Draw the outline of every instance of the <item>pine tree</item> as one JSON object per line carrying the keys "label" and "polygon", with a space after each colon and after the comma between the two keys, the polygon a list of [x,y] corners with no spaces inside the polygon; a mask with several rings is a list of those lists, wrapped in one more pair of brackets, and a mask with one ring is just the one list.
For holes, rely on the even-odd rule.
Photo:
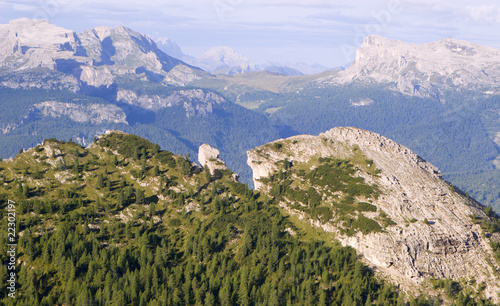
{"label": "pine tree", "polygon": [[210,183],[212,179],[212,177],[209,169],[208,166],[206,166],[204,167],[205,177],[207,181],[207,183]]}
{"label": "pine tree", "polygon": [[74,166],[74,170],[75,174],[78,174],[79,172],[79,163],[78,156],[75,160]]}
{"label": "pine tree", "polygon": [[232,305],[231,292],[231,284],[230,277],[228,276],[224,278],[223,285],[219,292],[219,299],[221,303],[221,305]]}
{"label": "pine tree", "polygon": [[128,186],[125,190],[125,201],[129,201],[133,194],[133,191],[132,186]]}
{"label": "pine tree", "polygon": [[240,305],[245,306],[249,305],[248,292],[248,269],[245,267],[243,267],[240,279],[240,284],[238,292],[238,301]]}
{"label": "pine tree", "polygon": [[319,301],[318,305],[321,306],[326,306],[327,304],[327,299],[326,292],[325,290],[321,290],[320,297],[319,296]]}
{"label": "pine tree", "polygon": [[28,196],[30,189],[26,183],[23,187],[22,194],[24,197],[28,197]]}
{"label": "pine tree", "polygon": [[160,146],[158,144],[154,144],[152,150],[152,154],[155,155],[159,153],[160,151]]}
{"label": "pine tree", "polygon": [[97,183],[98,186],[101,190],[104,186],[104,178],[101,172],[98,176]]}
{"label": "pine tree", "polygon": [[146,174],[147,174],[146,169],[147,171],[147,166],[145,161],[143,160],[141,164],[141,177]]}
{"label": "pine tree", "polygon": [[23,186],[21,182],[20,183],[19,181],[18,186],[16,190],[16,194],[21,195],[23,195]]}
{"label": "pine tree", "polygon": [[137,161],[138,160],[140,159],[140,155],[139,148],[136,146],[134,146],[133,155],[133,159]]}
{"label": "pine tree", "polygon": [[117,197],[117,209],[119,209],[123,208],[123,207],[125,203],[125,198],[123,190],[121,190]]}
{"label": "pine tree", "polygon": [[137,189],[136,192],[136,203],[139,204],[144,204],[145,200],[145,196],[143,191],[141,189]]}
{"label": "pine tree", "polygon": [[488,216],[492,216],[492,208],[489,204],[484,210],[484,213]]}
{"label": "pine tree", "polygon": [[90,301],[92,300],[89,289],[88,288],[84,283],[83,288],[79,288],[79,293],[76,301],[76,305],[79,306],[85,306],[94,304]]}
{"label": "pine tree", "polygon": [[118,291],[114,291],[111,303],[111,305],[116,306],[126,305],[125,296],[123,290],[116,290]]}

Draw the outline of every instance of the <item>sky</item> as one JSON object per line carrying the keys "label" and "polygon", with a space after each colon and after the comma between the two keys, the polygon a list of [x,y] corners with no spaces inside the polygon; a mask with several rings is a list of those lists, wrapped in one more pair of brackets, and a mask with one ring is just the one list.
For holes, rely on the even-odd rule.
{"label": "sky", "polygon": [[4,24],[13,19],[24,17],[36,19],[45,19],[58,26],[79,32],[97,27],[122,25],[154,38],[167,37],[178,44],[185,54],[199,56],[212,47],[227,46],[246,56],[256,63],[274,62],[285,63],[303,62],[309,64],[317,63],[329,67],[343,66],[353,61],[356,49],[360,46],[367,35],[379,35],[412,43],[424,43],[450,37],[470,41],[500,49],[500,6],[496,1],[432,0],[353,0],[349,1],[327,0],[146,0],[123,0],[0,0],[0,23]]}

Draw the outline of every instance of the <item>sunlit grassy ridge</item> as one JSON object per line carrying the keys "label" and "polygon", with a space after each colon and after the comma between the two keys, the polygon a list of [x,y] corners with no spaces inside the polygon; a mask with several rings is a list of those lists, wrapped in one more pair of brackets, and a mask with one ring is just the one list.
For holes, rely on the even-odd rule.
{"label": "sunlit grassy ridge", "polygon": [[[305,231],[288,220],[271,199],[249,189],[244,185],[233,181],[230,170],[213,175],[180,156],[159,150],[158,146],[138,137],[121,133],[109,133],[100,138],[88,149],[71,142],[62,142],[52,139],[9,160],[0,162],[2,182],[0,191],[2,208],[6,207],[8,199],[16,201],[17,230],[19,235],[17,274],[17,305],[100,305],[231,304],[250,305],[263,303],[280,304],[328,304],[349,301],[361,303],[397,304],[398,294],[395,288],[376,279],[371,271],[357,260],[354,250],[342,247],[330,241],[304,241],[310,238]],[[0,233],[1,260],[6,260],[6,231]],[[6,228],[6,210],[2,209],[2,228]],[[1,266],[1,280],[5,283],[7,269]],[[3,304],[13,304],[2,290]]]}
{"label": "sunlit grassy ridge", "polygon": [[[0,162],[0,197],[3,230],[7,228],[7,199],[16,201],[16,230],[19,237],[17,249],[17,297],[15,301],[7,297],[5,288],[1,292],[2,304],[11,305],[175,305],[185,304],[228,305],[288,304],[292,305],[367,304],[383,305],[400,304],[406,299],[421,305],[429,303],[427,298],[413,299],[400,293],[396,288],[375,277],[372,271],[359,261],[353,249],[339,246],[331,236],[283,212],[279,207],[277,199],[258,193],[233,180],[232,172],[228,170],[211,173],[190,162],[188,158],[160,150],[158,146],[136,136],[111,131],[96,140],[88,149],[74,143],[52,139],[11,159]],[[345,160],[318,159],[316,170],[299,175],[297,181],[319,184],[333,196],[339,194],[334,202],[359,212],[374,212],[374,206],[366,202],[343,203],[354,195],[368,198],[377,196],[378,189],[352,176],[353,164]],[[0,258],[6,263],[7,236],[5,230],[0,232]],[[367,222],[360,213],[351,227],[364,232]],[[325,218],[320,199],[318,205],[310,208],[317,218]],[[331,173],[344,177],[340,185],[329,185]],[[7,266],[0,266],[0,280],[6,284]],[[283,181],[288,179],[289,170],[280,174]],[[375,167],[368,160],[365,167]],[[295,190],[290,189],[287,193],[290,197]],[[470,299],[462,294],[456,298]],[[351,216],[353,212],[347,211],[344,216]],[[313,194],[309,199],[313,203],[315,199]],[[331,212],[338,210],[332,205]]]}

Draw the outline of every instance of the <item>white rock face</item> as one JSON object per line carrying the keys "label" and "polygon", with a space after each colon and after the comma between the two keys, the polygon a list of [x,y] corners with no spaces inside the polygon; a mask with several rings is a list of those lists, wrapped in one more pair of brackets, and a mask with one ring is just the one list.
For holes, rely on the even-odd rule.
{"label": "white rock face", "polygon": [[164,108],[182,104],[186,111],[186,115],[188,118],[196,115],[205,116],[212,113],[214,104],[221,104],[227,102],[223,97],[213,92],[210,92],[199,89],[191,89],[189,90],[179,90],[167,96],[155,95],[138,95],[134,92],[130,90],[119,90],[117,93],[117,100],[141,107],[145,109],[149,109],[155,111]]}
{"label": "white rock face", "polygon": [[164,73],[181,62],[166,55],[159,50],[153,40],[146,36],[122,26],[118,26],[115,28],[101,27],[88,31],[86,31],[78,35],[87,51],[88,54],[97,62],[121,66],[143,67],[150,71],[157,73]]}
{"label": "white rock face", "polygon": [[[207,166],[212,176],[216,173],[216,170],[229,170],[225,163],[220,157],[220,152],[216,149],[212,147],[208,144],[202,144],[199,148],[198,156],[198,160],[200,164],[204,169]],[[239,174],[233,173],[231,178],[237,183],[239,179]]]}
{"label": "white rock face", "polygon": [[214,47],[205,53],[200,57],[188,63],[201,68],[206,71],[213,73],[221,73],[228,74],[241,73],[251,71],[255,69],[255,66],[249,59],[242,55],[237,53],[233,49],[226,47]]}
{"label": "white rock face", "polygon": [[40,89],[53,90],[57,89],[62,90],[68,90],[72,92],[76,92],[80,90],[80,85],[79,81],[76,77],[59,72],[50,70],[45,68],[40,71],[35,73],[31,72],[16,73],[3,78],[0,85],[15,89],[18,88],[36,88]]}
{"label": "white rock face", "polygon": [[41,112],[44,116],[59,117],[63,115],[68,117],[72,120],[78,122],[89,122],[93,124],[97,124],[109,122],[118,123],[123,123],[128,124],[126,120],[126,116],[122,109],[114,105],[96,104],[85,104],[65,103],[54,101],[47,101],[35,104],[35,108]]}
{"label": "white rock face", "polygon": [[422,96],[438,96],[441,89],[459,86],[466,89],[498,92],[500,85],[500,50],[460,40],[450,38],[424,44],[411,44],[378,36],[368,36],[361,47],[357,50],[356,59],[352,66],[329,77],[322,79],[323,82],[344,84],[354,82],[368,82],[386,84],[392,84],[393,88],[406,94]]}
{"label": "white rock face", "polygon": [[[258,179],[271,175],[277,168],[275,162],[288,158],[294,164],[305,163],[314,157],[331,157],[350,159],[356,147],[368,159],[372,160],[381,173],[376,176],[369,175],[361,171],[357,173],[369,183],[378,185],[383,194],[372,201],[379,211],[385,212],[396,224],[381,232],[364,235],[360,232],[350,237],[341,234],[333,223],[328,222],[323,224],[316,220],[311,220],[312,225],[321,227],[326,231],[334,232],[342,244],[353,247],[372,265],[406,290],[416,291],[425,278],[474,279],[479,283],[486,282],[485,294],[497,302],[500,289],[500,280],[494,276],[494,271],[484,258],[494,261],[488,238],[483,237],[481,227],[472,223],[470,215],[485,216],[474,202],[451,190],[450,185],[443,180],[438,169],[415,154],[410,150],[378,134],[355,128],[335,128],[317,136],[302,135],[279,141],[284,146],[279,150],[273,150],[273,146],[265,145],[247,152],[248,162],[252,169],[256,188],[264,192],[269,189]],[[302,218],[306,216],[282,203],[284,208]],[[414,218],[419,221],[412,223],[408,221]],[[424,218],[428,220],[429,224],[423,223]]]}
{"label": "white rock face", "polygon": [[87,66],[82,67],[82,71],[80,76],[80,80],[86,83],[86,84],[94,87],[109,86],[114,82],[115,77],[107,66],[95,67]]}
{"label": "white rock face", "polygon": [[[100,27],[78,34],[73,31],[58,27],[44,20],[33,20],[24,18],[11,21],[9,24],[0,24],[0,68],[4,68],[8,71],[18,72],[42,67],[61,72],[76,78],[85,85],[98,87],[111,85],[117,76],[128,75],[128,77],[146,81],[160,82],[164,84],[183,85],[208,74],[198,69],[186,65],[181,61],[166,54],[159,49],[153,40],[146,36],[122,26],[114,28]],[[43,86],[40,82],[37,86]],[[12,83],[9,87],[15,87]],[[171,71],[178,66],[177,70]],[[18,85],[23,87],[24,83]]]}
{"label": "white rock face", "polygon": [[46,67],[52,69],[56,69],[56,59],[67,59],[80,56],[83,50],[80,43],[79,39],[74,31],[64,29],[51,24],[44,20],[34,20],[23,18],[0,25],[0,40],[2,43],[0,46],[0,67],[4,67],[25,69],[41,67]]}
{"label": "white rock face", "polygon": [[224,161],[220,157],[220,152],[216,149],[207,144],[203,144],[199,147],[198,158],[199,163],[203,167],[208,167],[212,175],[214,174],[216,169],[223,170],[228,169]]}
{"label": "white rock face", "polygon": [[206,71],[197,70],[182,64],[179,64],[172,69],[166,74],[164,79],[162,83],[174,85],[179,86],[184,86],[196,80],[200,79],[209,75]]}

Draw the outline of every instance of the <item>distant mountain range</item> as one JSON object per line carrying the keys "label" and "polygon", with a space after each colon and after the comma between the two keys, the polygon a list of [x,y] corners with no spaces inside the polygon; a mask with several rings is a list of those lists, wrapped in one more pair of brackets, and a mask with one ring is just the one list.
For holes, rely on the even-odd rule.
{"label": "distant mountain range", "polygon": [[[22,148],[32,147],[46,138],[71,139],[88,146],[94,137],[110,129],[133,133],[159,143],[162,148],[196,157],[198,146],[205,142],[220,150],[221,156],[243,181],[252,184],[250,170],[246,164],[246,151],[275,139],[300,134],[316,134],[337,126],[353,126],[370,130],[391,138],[408,147],[442,169],[444,177],[483,203],[492,205],[500,211],[500,98],[498,94],[500,69],[499,50],[453,39],[419,45],[409,44],[376,36],[367,37],[357,53],[356,60],[348,69],[301,76],[292,66],[269,64],[264,72],[249,59],[228,48],[214,48],[198,59],[183,55],[182,50],[169,40],[156,42],[144,35],[122,26],[114,28],[100,27],[80,33],[58,27],[42,20],[19,19],[0,26],[0,97],[2,108],[0,115],[0,154],[2,158],[10,157]],[[180,59],[166,54],[159,47],[168,49]]]}
{"label": "distant mountain range", "polygon": [[177,58],[211,73],[218,74],[232,74],[243,73],[253,71],[266,71],[279,74],[294,76],[306,74],[315,74],[330,70],[338,70],[343,68],[330,68],[317,64],[310,65],[303,63],[278,63],[270,62],[258,65],[254,64],[251,60],[228,47],[213,47],[201,56],[197,58],[184,54],[179,46],[174,42],[167,38],[160,38],[155,41],[159,48],[167,54],[173,57]]}
{"label": "distant mountain range", "polygon": [[191,66],[160,51],[152,39],[124,27],[119,26],[113,29],[106,27],[100,27],[77,34],[73,31],[61,28],[42,20],[18,19],[0,27],[0,39],[3,43],[0,52],[0,66],[3,72],[17,72],[22,73],[31,69],[48,69],[56,74],[63,73],[64,77],[60,76],[60,88],[64,88],[77,91],[88,86],[94,87],[109,86],[120,79],[131,78],[136,80],[162,82],[166,85],[184,85],[196,78],[208,74],[200,69]]}

